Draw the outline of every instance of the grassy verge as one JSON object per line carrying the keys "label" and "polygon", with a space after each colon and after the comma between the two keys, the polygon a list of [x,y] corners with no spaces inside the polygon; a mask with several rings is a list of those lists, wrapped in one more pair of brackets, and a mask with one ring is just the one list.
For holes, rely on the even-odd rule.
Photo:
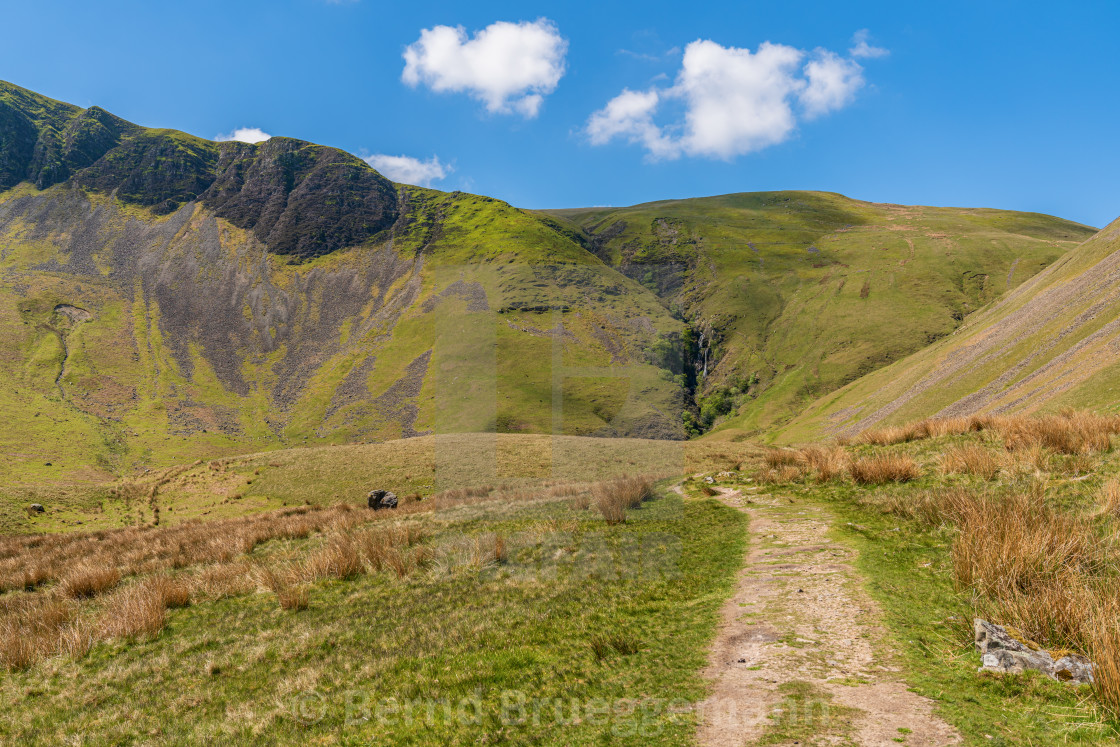
{"label": "grassy verge", "polygon": [[[169,611],[165,628],[155,637],[98,644],[83,659],[56,658],[3,677],[0,736],[6,742],[56,744],[81,736],[84,744],[149,743],[460,744],[465,743],[690,744],[696,726],[687,706],[705,695],[700,675],[721,603],[731,589],[745,543],[744,516],[711,500],[683,500],[669,493],[627,511],[627,521],[608,526],[595,511],[566,500],[466,505],[422,517],[431,559],[423,569],[402,577],[384,571],[313,584],[304,611],[281,610],[274,595],[260,590]],[[260,545],[252,554],[293,553],[324,540],[313,538]],[[496,536],[504,537],[504,557],[480,557],[470,548],[492,547]]]}
{"label": "grassy verge", "polygon": [[[752,479],[830,506],[837,517],[834,532],[860,549],[859,568],[881,607],[913,689],[935,700],[942,715],[973,744],[1116,744],[1120,737],[1116,607],[1120,578],[1116,541],[1120,499],[1114,439],[1120,432],[1120,420],[1072,410],[1058,416],[1001,418],[985,416],[933,421],[865,432],[848,444],[769,451],[760,461]],[[972,620],[978,616],[1008,627],[1051,651],[1081,652],[1096,663],[1094,685],[1074,688],[1031,672],[1020,676],[976,672],[981,660],[972,645]]]}
{"label": "grassy verge", "polygon": [[951,534],[945,530],[933,530],[853,504],[852,487],[809,491],[830,502],[839,520],[834,533],[859,549],[857,568],[867,580],[867,589],[883,609],[883,618],[893,638],[906,671],[906,680],[917,693],[935,700],[940,715],[959,729],[967,744],[984,745],[1111,743],[1120,738],[1118,724],[1109,722],[1094,703],[1088,687],[1074,688],[1031,673],[1021,676],[978,675],[980,660],[971,643],[972,608],[967,598],[954,589],[950,558]]}

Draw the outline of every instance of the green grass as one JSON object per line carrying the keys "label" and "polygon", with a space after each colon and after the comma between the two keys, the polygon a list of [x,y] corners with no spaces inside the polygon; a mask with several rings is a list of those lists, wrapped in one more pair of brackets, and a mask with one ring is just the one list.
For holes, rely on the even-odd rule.
{"label": "green grass", "polygon": [[773,192],[658,202],[624,208],[550,211],[598,238],[600,255],[654,289],[712,342],[710,376],[699,387],[702,396],[722,387],[735,389],[736,410],[717,424],[720,439],[765,434],[817,398],[950,334],[967,315],[1033,276],[1093,233],[1088,227],[1042,215],[992,210],[896,206],[862,202],[833,194],[810,192]]}
{"label": "green grass", "polygon": [[1113,744],[1120,740],[1120,724],[1099,704],[1088,686],[1074,688],[1031,672],[1019,677],[976,673],[981,660],[972,643],[972,622],[975,610],[967,592],[954,586],[950,553],[956,530],[950,526],[932,527],[894,515],[881,508],[889,499],[903,503],[925,491],[952,486],[982,490],[1026,490],[1033,480],[1048,485],[1047,502],[1073,514],[1092,515],[1102,485],[1116,476],[1120,463],[1114,454],[1096,454],[1089,459],[1089,473],[1072,475],[1066,471],[1072,457],[1051,456],[1046,473],[1013,475],[1005,467],[994,481],[961,474],[942,475],[938,470],[938,457],[951,447],[978,442],[1000,455],[1003,445],[984,434],[933,438],[885,447],[857,446],[847,449],[853,458],[886,452],[912,455],[922,467],[922,476],[913,482],[861,488],[846,478],[821,484],[807,479],[774,487],[795,497],[795,501],[820,502],[835,516],[832,535],[859,550],[855,563],[868,591],[878,604],[905,681],[914,691],[934,701],[936,713],[958,729],[968,745],[1071,744]]}
{"label": "green grass", "polygon": [[[9,742],[56,744],[77,733],[90,745],[128,742],[191,743],[458,744],[485,742],[591,744],[691,744],[696,723],[686,707],[706,694],[700,675],[722,600],[729,594],[745,543],[744,515],[710,500],[688,502],[669,493],[634,510],[628,523],[612,527],[564,502],[458,508],[425,519],[436,533],[426,542],[437,551],[477,534],[499,531],[509,538],[509,561],[496,567],[436,566],[402,580],[379,574],[315,585],[307,611],[282,612],[271,594],[252,594],[171,611],[169,626],[152,641],[98,645],[82,661],[53,660],[0,679],[0,736]],[[611,640],[596,654],[596,640],[604,635]],[[412,707],[412,719],[392,707]],[[468,718],[455,717],[461,701]],[[516,706],[524,696],[524,720]]]}
{"label": "green grass", "polygon": [[[421,190],[411,193],[414,220],[393,243],[344,250],[303,263],[269,253],[245,232],[222,223],[220,257],[201,261],[207,211],[196,211],[197,228],[163,236],[170,219],[143,214],[94,192],[82,198],[58,187],[40,192],[18,188],[0,194],[0,202],[27,199],[68,226],[33,242],[26,238],[31,223],[16,215],[0,226],[0,269],[0,379],[1,443],[12,457],[2,468],[8,483],[23,488],[84,483],[149,467],[303,444],[395,439],[409,433],[491,430],[680,437],[681,388],[668,373],[647,362],[644,350],[658,337],[683,330],[653,294],[608,267],[545,221],[493,199]],[[96,270],[78,266],[68,238],[78,230],[70,202],[84,199],[110,217],[98,226]],[[115,243],[130,221],[153,230],[152,258],[161,267],[161,284],[137,271],[132,256],[119,254]],[[234,300],[204,313],[222,320],[220,335],[207,335],[177,307],[183,296],[229,294]],[[69,350],[62,392],[54,384],[64,357],[51,317],[58,302],[88,309],[94,318],[65,332]],[[246,267],[247,280],[230,285],[213,262]],[[555,314],[515,309],[565,307]],[[287,309],[283,323],[274,316],[277,305]]]}
{"label": "green grass", "polygon": [[[429,436],[378,443],[305,447],[193,463],[124,480],[65,487],[47,485],[19,490],[9,487],[0,497],[0,530],[9,533],[91,530],[149,523],[154,519],[148,500],[127,502],[111,492],[125,484],[138,483],[144,496],[159,482],[157,500],[163,525],[190,520],[237,516],[298,504],[364,503],[370,489],[390,489],[402,496],[417,493],[426,496],[447,489],[498,485],[529,486],[545,480],[588,482],[631,474],[674,474],[731,469],[758,450],[749,444],[735,444],[488,433]],[[44,504],[47,513],[29,516],[24,509],[32,502]]]}
{"label": "green grass", "polygon": [[814,403],[776,436],[783,441],[803,441],[837,429],[858,429],[877,424],[897,424],[917,420],[948,409],[952,412],[999,411],[1005,413],[1055,412],[1068,407],[1116,411],[1120,371],[1107,341],[1113,336],[1108,325],[1116,318],[1115,302],[1110,301],[1111,270],[1106,260],[1118,247],[1115,223],[1001,300],[968,317],[960,332],[857,381]]}
{"label": "green grass", "polygon": [[827,489],[821,497],[828,501],[840,519],[835,532],[860,550],[856,565],[867,581],[867,588],[880,606],[906,672],[906,680],[915,692],[936,701],[938,713],[960,731],[969,745],[1078,743],[1097,744],[1120,737],[1118,727],[1102,719],[1100,711],[1093,707],[1088,688],[1072,688],[1039,675],[1010,676],[978,675],[979,657],[971,643],[971,606],[953,587],[948,557],[951,537],[946,531],[930,531],[903,520],[856,507],[850,502],[850,489]]}

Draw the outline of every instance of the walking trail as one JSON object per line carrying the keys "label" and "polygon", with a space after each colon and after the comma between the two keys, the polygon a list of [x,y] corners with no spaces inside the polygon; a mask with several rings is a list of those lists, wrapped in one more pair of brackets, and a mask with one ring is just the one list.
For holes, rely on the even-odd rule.
{"label": "walking trail", "polygon": [[734,594],[722,608],[722,622],[704,675],[714,683],[711,697],[702,704],[698,737],[702,745],[736,746],[763,743],[770,745],[904,745],[927,747],[958,744],[961,740],[953,728],[932,713],[932,702],[908,690],[892,661],[876,605],[861,588],[856,571],[849,565],[856,551],[826,536],[832,519],[825,508],[751,487],[739,491],[721,488],[720,500],[750,515],[750,548]]}

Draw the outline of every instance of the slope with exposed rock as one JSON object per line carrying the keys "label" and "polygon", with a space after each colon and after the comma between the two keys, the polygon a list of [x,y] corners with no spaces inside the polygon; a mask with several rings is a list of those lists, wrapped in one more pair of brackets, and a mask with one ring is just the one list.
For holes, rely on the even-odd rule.
{"label": "slope with exposed rock", "polygon": [[1116,221],[1042,272],[985,309],[969,317],[960,330],[937,344],[857,381],[816,404],[781,433],[783,439],[802,439],[818,434],[849,434],[874,425],[901,423],[929,416],[952,416],[979,413],[1020,413],[1048,412],[1067,407],[1115,411],[1120,403],[1120,221]]}

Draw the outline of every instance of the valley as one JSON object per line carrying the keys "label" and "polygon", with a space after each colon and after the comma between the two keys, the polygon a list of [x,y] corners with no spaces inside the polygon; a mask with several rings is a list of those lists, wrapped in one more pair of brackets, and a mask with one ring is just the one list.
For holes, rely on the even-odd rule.
{"label": "valley", "polygon": [[[0,81],[0,727],[0,741],[16,744],[367,744],[914,745],[1111,744],[1120,738],[1120,646],[1117,631],[1120,413],[1117,405],[1120,223],[1098,229],[1038,212],[875,203],[823,191],[748,192],[611,207],[527,210],[488,196],[398,183],[344,150],[277,135],[252,143],[135,125],[96,106],[76,107]],[[973,619],[989,620],[1039,657],[1092,662],[1093,682],[1079,685],[1042,670],[980,672]]]}

